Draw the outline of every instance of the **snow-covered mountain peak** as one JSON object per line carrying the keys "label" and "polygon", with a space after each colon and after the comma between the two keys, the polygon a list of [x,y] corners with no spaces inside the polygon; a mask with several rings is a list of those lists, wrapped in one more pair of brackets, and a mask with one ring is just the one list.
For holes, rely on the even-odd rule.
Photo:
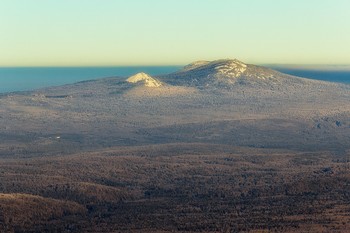
{"label": "snow-covered mountain peak", "polygon": [[197,61],[186,66],[181,70],[174,73],[162,76],[162,80],[172,85],[180,85],[202,87],[229,88],[236,86],[264,87],[278,86],[283,87],[290,85],[296,86],[297,85],[302,85],[308,81],[284,74],[265,67],[248,64],[246,64],[236,59],[220,59],[222,60],[208,61]]}
{"label": "snow-covered mountain peak", "polygon": [[159,87],[163,85],[164,84],[160,81],[156,79],[145,73],[141,72],[142,73],[138,73],[128,78],[126,81],[130,83],[140,83],[140,82],[144,84],[144,86],[149,87]]}

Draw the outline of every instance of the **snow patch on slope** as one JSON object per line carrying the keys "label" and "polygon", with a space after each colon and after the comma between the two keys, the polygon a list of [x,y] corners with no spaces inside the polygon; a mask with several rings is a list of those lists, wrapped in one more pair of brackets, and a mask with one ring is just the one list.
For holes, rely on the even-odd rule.
{"label": "snow patch on slope", "polygon": [[237,60],[229,60],[222,64],[218,64],[215,68],[215,69],[217,72],[219,74],[231,77],[235,77],[236,78],[240,76],[246,71],[247,67],[247,65]]}

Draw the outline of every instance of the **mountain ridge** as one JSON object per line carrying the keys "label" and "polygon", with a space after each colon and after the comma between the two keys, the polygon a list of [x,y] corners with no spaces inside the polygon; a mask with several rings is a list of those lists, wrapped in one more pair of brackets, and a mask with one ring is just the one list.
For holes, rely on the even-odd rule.
{"label": "mountain ridge", "polygon": [[[323,92],[346,91],[350,89],[350,85],[310,79],[285,74],[270,68],[244,63],[236,59],[222,59],[213,61],[199,61],[191,63],[179,70],[172,73],[162,75],[154,76],[141,72],[129,77],[110,77],[61,86],[51,87],[35,90],[30,93],[39,93],[43,92],[50,98],[56,98],[60,96],[75,96],[79,95],[86,96],[116,94],[140,95],[145,96],[185,95],[203,92],[227,94],[230,95],[238,91],[256,97],[263,95],[271,96],[273,92],[283,96],[298,95],[309,93]],[[67,88],[70,90],[67,94]]]}
{"label": "mountain ridge", "polygon": [[197,61],[185,66],[180,70],[176,72],[159,76],[157,77],[164,82],[172,85],[195,86],[201,88],[219,87],[230,88],[237,86],[248,86],[256,88],[265,87],[288,88],[288,86],[315,85],[337,85],[333,83],[293,76],[266,67],[249,64],[247,64],[236,59],[219,59],[221,60],[207,61]]}

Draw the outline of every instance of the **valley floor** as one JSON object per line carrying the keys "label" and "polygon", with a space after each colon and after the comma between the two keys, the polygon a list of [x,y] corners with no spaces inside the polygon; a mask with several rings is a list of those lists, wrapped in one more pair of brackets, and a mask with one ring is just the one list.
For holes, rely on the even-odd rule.
{"label": "valley floor", "polygon": [[349,152],[339,154],[323,151],[309,153],[274,149],[257,149],[205,144],[167,144],[149,146],[112,148],[93,152],[87,152],[61,156],[14,159],[4,158],[0,160],[0,191],[5,194],[0,195],[0,232],[177,232],[345,232],[350,228],[350,193]]}

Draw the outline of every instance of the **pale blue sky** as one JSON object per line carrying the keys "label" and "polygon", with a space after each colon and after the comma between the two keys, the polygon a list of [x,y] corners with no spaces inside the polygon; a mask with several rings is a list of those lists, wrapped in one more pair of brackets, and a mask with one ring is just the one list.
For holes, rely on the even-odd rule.
{"label": "pale blue sky", "polygon": [[0,66],[76,66],[99,65],[161,65],[184,64],[197,60],[210,60],[222,58],[236,58],[248,63],[264,64],[271,63],[296,64],[350,64],[350,0],[344,0],[143,0],[0,0]]}

